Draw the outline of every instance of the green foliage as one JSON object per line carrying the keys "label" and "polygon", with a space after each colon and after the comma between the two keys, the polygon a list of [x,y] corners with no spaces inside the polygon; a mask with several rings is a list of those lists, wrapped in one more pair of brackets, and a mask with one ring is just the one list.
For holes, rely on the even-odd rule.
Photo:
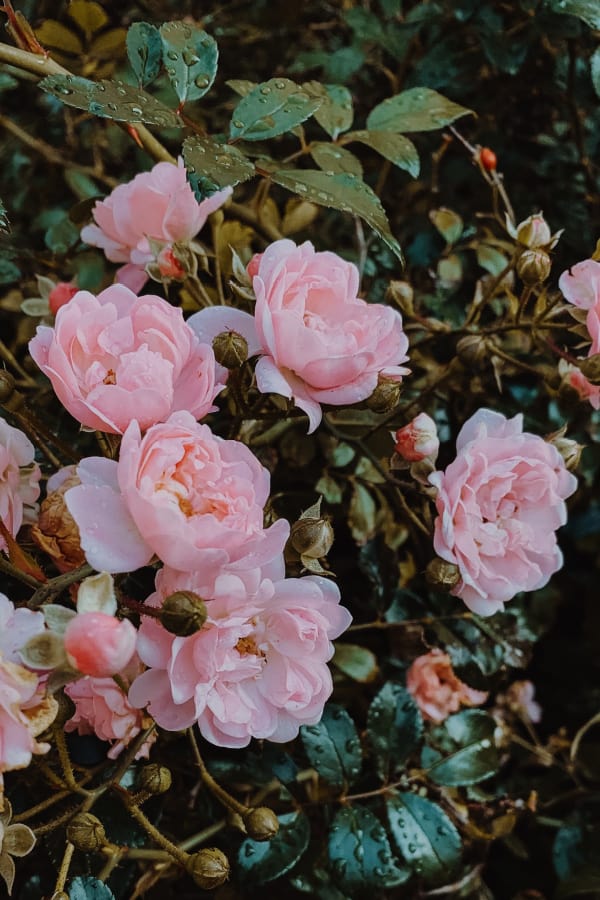
{"label": "green foliage", "polygon": [[158,76],[162,63],[162,54],[163,46],[160,31],[154,26],[145,22],[136,22],[128,29],[126,42],[129,61],[138,81],[139,88],[152,81]]}
{"label": "green foliage", "polygon": [[371,131],[414,132],[434,130],[449,124],[466,115],[472,114],[472,111],[449,100],[437,92],[427,88],[412,88],[382,102],[373,109],[367,119],[367,128]]}
{"label": "green foliage", "polygon": [[310,95],[320,99],[321,103],[314,113],[315,119],[334,141],[351,127],[354,115],[351,92],[343,85],[321,84],[316,81],[303,83],[302,88]]}
{"label": "green foliage", "polygon": [[322,778],[333,787],[341,790],[354,782],[360,772],[362,761],[361,747],[354,723],[347,712],[341,707],[329,703],[325,709],[321,721],[316,725],[307,725],[302,727],[300,732],[303,745],[310,762]]}
{"label": "green foliage", "polygon": [[266,883],[282,876],[295,866],[306,850],[310,836],[310,827],[308,818],[301,812],[283,814],[279,817],[280,827],[276,836],[269,841],[259,842],[248,838],[241,844],[238,854],[238,861],[242,875],[252,882],[260,884]]}
{"label": "green foliage", "polygon": [[113,81],[103,80],[96,82],[81,77],[69,75],[53,75],[41,80],[39,87],[66,105],[87,111],[101,117],[132,123],[142,122],[162,127],[180,127],[181,123],[179,118],[175,113],[151,95],[122,81]]}
{"label": "green foliage", "polygon": [[380,691],[370,705],[367,722],[367,734],[372,748],[376,771],[382,780],[386,780],[395,773],[402,769],[408,757],[416,748],[422,735],[423,727],[421,715],[412,697],[403,686],[389,681]]}
{"label": "green foliage", "polygon": [[210,137],[202,137],[195,135],[185,139],[183,146],[183,156],[190,181],[195,189],[200,191],[203,196],[216,190],[243,182],[255,176],[255,169],[252,163],[234,146],[223,143],[219,143]]}
{"label": "green foliage", "polygon": [[376,816],[366,807],[356,804],[352,806],[340,809],[332,822],[329,834],[328,850],[334,876],[342,889],[351,892],[359,892],[367,888],[380,888],[396,886],[407,880],[409,873],[399,868],[394,860],[386,833]]}
{"label": "green foliage", "polygon": [[298,85],[286,78],[275,78],[258,85],[244,95],[233,111],[229,132],[231,140],[240,140],[257,141],[275,137],[290,130],[310,117],[321,104],[321,100],[308,94]]}
{"label": "green foliage", "polygon": [[428,777],[437,784],[448,786],[455,786],[475,784],[496,774],[500,763],[499,755],[494,738],[496,723],[492,717],[478,710],[465,710],[451,716],[441,725],[431,730],[428,746],[423,749],[422,764],[426,768]]}
{"label": "green foliage", "polygon": [[461,860],[462,842],[457,829],[440,806],[426,798],[413,793],[393,791],[387,796],[386,805],[391,834],[398,849],[415,874],[430,882],[450,881]]}
{"label": "green foliage", "polygon": [[115,900],[114,894],[106,884],[93,877],[87,876],[73,878],[68,885],[68,891],[70,900]]}
{"label": "green foliage", "polygon": [[600,8],[596,0],[546,0],[548,6],[555,13],[572,15],[578,17],[583,21],[591,28],[600,29]]}
{"label": "green foliage", "polygon": [[344,135],[343,142],[357,141],[370,147],[398,167],[407,170],[412,177],[418,177],[420,169],[420,162],[417,150],[413,143],[403,135],[383,130],[363,130],[350,132]]}
{"label": "green foliage", "polygon": [[161,26],[160,31],[163,47],[163,61],[167,75],[182,105],[187,101],[197,100],[204,96],[212,85],[216,76],[218,61],[218,47],[213,37],[201,30],[183,22],[168,22]]}

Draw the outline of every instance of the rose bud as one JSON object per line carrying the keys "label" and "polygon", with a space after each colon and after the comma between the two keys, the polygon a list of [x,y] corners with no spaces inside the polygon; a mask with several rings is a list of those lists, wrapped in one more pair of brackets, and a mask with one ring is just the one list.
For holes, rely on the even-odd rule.
{"label": "rose bud", "polygon": [[88,812],[84,812],[77,815],[71,819],[66,828],[66,835],[68,840],[74,845],[76,849],[86,852],[93,852],[102,848],[107,842],[105,830],[101,821],[95,816]]}
{"label": "rose bud", "polygon": [[156,265],[161,278],[165,280],[173,280],[184,281],[188,273],[172,246],[166,245],[159,253],[156,259]]}
{"label": "rose bud", "polygon": [[170,770],[164,766],[157,764],[148,764],[142,768],[137,779],[137,784],[140,789],[153,796],[156,796],[165,793],[171,787],[172,779]]}
{"label": "rose bud", "polygon": [[278,833],[279,827],[279,820],[275,813],[268,807],[258,807],[248,811],[243,818],[243,820],[248,836],[252,839],[258,841],[266,841],[270,840]]}
{"label": "rose bud", "polygon": [[516,237],[519,242],[528,248],[533,249],[545,246],[550,243],[552,237],[550,229],[544,218],[542,212],[529,216],[529,217],[517,225],[516,230]]}
{"label": "rose bud", "polygon": [[420,413],[407,425],[397,430],[394,437],[395,441],[395,450],[402,458],[410,462],[417,462],[429,457],[436,457],[439,449],[439,440],[435,423],[431,417],[425,413]]}
{"label": "rose bud", "polygon": [[380,374],[378,378],[378,382],[372,394],[367,398],[366,403],[367,407],[374,412],[379,413],[387,413],[392,411],[398,406],[402,385],[400,380],[389,378]]}
{"label": "rose bud", "polygon": [[64,634],[64,645],[69,663],[82,674],[100,677],[110,676],[124,669],[130,661],[136,646],[137,632],[132,623],[102,612],[85,612],[77,615],[69,622]]}
{"label": "rose bud", "polygon": [[212,346],[216,361],[220,364],[229,369],[237,368],[243,364],[248,358],[248,342],[244,336],[232,330],[222,332],[213,339]]}
{"label": "rose bud", "polygon": [[160,619],[164,628],[171,633],[183,637],[193,634],[201,629],[207,617],[206,607],[202,598],[191,591],[177,591],[166,597],[162,606]]}
{"label": "rose bud", "polygon": [[533,285],[545,281],[549,276],[551,269],[551,261],[550,257],[546,251],[541,249],[528,249],[523,252],[518,260],[516,268],[519,276],[526,285]]}
{"label": "rose bud", "polygon": [[213,890],[220,886],[228,879],[230,871],[229,861],[223,852],[216,848],[205,848],[189,857],[186,866],[188,872],[196,884],[203,890]]}
{"label": "rose bud", "polygon": [[425,577],[428,584],[432,587],[445,591],[449,591],[457,585],[460,580],[460,573],[457,565],[437,557],[430,561],[426,568]]}
{"label": "rose bud", "polygon": [[329,521],[324,518],[301,518],[292,525],[289,541],[294,550],[302,556],[318,559],[327,555],[333,543],[334,537],[333,529]]}
{"label": "rose bud", "polygon": [[58,309],[68,303],[79,290],[77,286],[72,283],[64,282],[58,282],[52,289],[48,296],[48,305],[51,313],[55,316],[58,311]]}
{"label": "rose bud", "polygon": [[560,433],[549,440],[556,448],[564,460],[567,470],[571,471],[575,471],[579,464],[584,446],[580,444],[576,441],[565,437]]}

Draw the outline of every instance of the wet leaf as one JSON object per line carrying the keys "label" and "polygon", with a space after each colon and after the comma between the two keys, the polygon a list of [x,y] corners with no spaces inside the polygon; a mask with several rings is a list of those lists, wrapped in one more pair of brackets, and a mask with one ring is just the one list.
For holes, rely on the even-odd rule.
{"label": "wet leaf", "polygon": [[407,171],[415,178],[419,175],[420,163],[418,152],[412,141],[404,136],[391,131],[379,130],[363,130],[347,133],[343,139],[344,143],[354,141],[367,145],[398,167]]}
{"label": "wet leaf", "polygon": [[163,24],[160,29],[160,34],[163,44],[163,60],[168,77],[181,103],[196,100],[204,96],[213,84],[216,75],[218,62],[218,48],[215,40],[205,32],[186,23],[177,21]]}
{"label": "wet leaf", "polygon": [[249,141],[261,140],[274,137],[289,131],[312,115],[322,102],[320,98],[311,97],[297,84],[286,78],[274,78],[256,86],[243,97],[234,109],[230,126],[230,139],[235,140],[242,138]]}
{"label": "wet leaf", "polygon": [[238,852],[238,863],[245,878],[259,884],[269,882],[283,875],[291,869],[302,856],[308,845],[310,834],[310,824],[303,812],[294,812],[279,816],[280,827],[276,836],[271,841],[263,842],[246,839],[241,845]]}
{"label": "wet leaf", "polygon": [[479,710],[464,710],[448,718],[444,724],[431,730],[428,737],[429,745],[423,749],[422,765],[428,770],[428,777],[437,784],[455,786],[475,784],[491,776],[497,772],[500,763],[499,754],[494,739],[496,724],[492,717]]}
{"label": "wet leaf", "polygon": [[365,807],[356,804],[342,808],[336,815],[329,831],[329,855],[336,880],[343,889],[351,893],[365,889],[392,887],[403,883],[409,876],[409,872],[398,868],[392,854],[388,838],[382,825],[372,812]]}
{"label": "wet leaf", "polygon": [[312,96],[320,98],[322,102],[314,116],[316,120],[334,141],[342,133],[351,127],[353,119],[353,113],[352,96],[348,88],[341,85],[324,85],[317,81],[304,82],[302,88]]}
{"label": "wet leaf", "polygon": [[192,186],[201,190],[204,195],[246,181],[254,176],[255,172],[254,165],[237,148],[227,144],[219,144],[213,138],[194,135],[185,139],[183,146],[183,157]]}
{"label": "wet leaf", "polygon": [[416,87],[407,90],[384,101],[373,109],[367,119],[367,129],[372,130],[380,130],[396,132],[413,132],[434,130],[446,126],[462,116],[473,113],[472,111],[453,102],[437,92],[428,88]]}
{"label": "wet leaf", "polygon": [[591,28],[596,29],[600,29],[600,4],[595,0],[549,0],[549,8],[554,12],[560,14],[567,14],[575,16],[583,21]]}
{"label": "wet leaf", "polygon": [[394,792],[389,794],[386,803],[391,835],[401,854],[414,871],[428,881],[450,881],[460,861],[462,848],[461,838],[455,826],[442,809],[435,803],[414,793],[404,792]]}
{"label": "wet leaf", "polygon": [[311,155],[319,167],[326,172],[339,173],[347,173],[362,176],[363,170],[361,162],[349,151],[335,144],[324,142],[315,142],[311,144]]}
{"label": "wet leaf", "polygon": [[139,83],[140,87],[152,81],[158,76],[162,62],[162,52],[163,46],[161,36],[157,27],[145,22],[136,22],[128,28],[126,43],[129,61]]}
{"label": "wet leaf", "polygon": [[378,672],[377,658],[371,650],[355,644],[337,643],[335,647],[335,653],[332,662],[337,668],[353,680],[363,683],[368,683],[374,680]]}
{"label": "wet leaf", "polygon": [[367,721],[367,731],[373,751],[377,773],[383,780],[387,780],[390,775],[403,768],[407,758],[418,746],[423,730],[423,724],[420,712],[413,698],[403,686],[393,682],[388,682],[375,697],[369,709]]}
{"label": "wet leaf", "polygon": [[71,880],[68,887],[69,900],[115,900],[114,894],[107,885],[95,878],[90,876],[79,876]]}
{"label": "wet leaf", "polygon": [[342,707],[332,704],[328,704],[319,723],[315,725],[304,725],[299,731],[305,751],[312,765],[323,779],[333,787],[341,789],[353,782],[360,772],[362,761],[362,753],[359,738],[353,721],[349,715]]}

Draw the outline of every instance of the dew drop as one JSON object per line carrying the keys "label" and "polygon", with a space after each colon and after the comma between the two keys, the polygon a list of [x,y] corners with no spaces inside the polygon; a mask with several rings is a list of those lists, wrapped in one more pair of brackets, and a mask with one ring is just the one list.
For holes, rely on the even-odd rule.
{"label": "dew drop", "polygon": [[237,129],[243,129],[244,127],[244,122],[240,120],[234,120],[233,122],[233,126]]}
{"label": "dew drop", "polygon": [[167,58],[173,61],[177,61],[179,57],[178,53],[172,50],[167,52]]}
{"label": "dew drop", "polygon": [[207,76],[203,75],[204,76],[199,76],[194,80],[194,84],[199,88],[205,88],[210,84],[210,80]]}
{"label": "dew drop", "polygon": [[271,88],[270,87],[265,85],[266,86],[261,87],[260,92],[261,94],[266,95],[270,94],[271,90]]}
{"label": "dew drop", "polygon": [[275,87],[280,90],[284,89],[286,86],[285,82],[281,81],[277,81],[275,84]]}

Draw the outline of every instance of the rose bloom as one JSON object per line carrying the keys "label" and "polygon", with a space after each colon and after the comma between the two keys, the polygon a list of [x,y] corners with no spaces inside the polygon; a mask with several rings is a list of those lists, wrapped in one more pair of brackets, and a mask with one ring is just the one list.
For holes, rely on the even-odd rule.
{"label": "rose bloom", "polygon": [[420,461],[429,457],[436,457],[439,449],[439,440],[435,423],[432,418],[425,413],[420,413],[410,423],[399,429],[392,435],[395,441],[395,451],[405,460],[411,462]]}
{"label": "rose bloom", "polygon": [[[151,723],[140,710],[132,707],[126,694],[112,677],[93,677],[87,676],[65,685],[65,692],[75,705],[75,714],[64,724],[67,732],[76,731],[81,735],[94,734],[101,740],[110,742],[112,746],[107,754],[110,759],[116,759],[120,754],[139,733]],[[124,671],[119,673],[120,679],[124,686],[128,687],[133,680],[144,669],[136,655]],[[152,744],[156,738],[156,731],[143,744],[135,758],[147,758]]]}
{"label": "rose bloom", "polygon": [[535,724],[540,723],[542,716],[542,709],[539,703],[535,702],[535,687],[531,681],[527,680],[519,680],[511,684],[508,688],[505,693],[500,694],[496,699],[500,714],[506,708],[527,720]]}
{"label": "rose bloom", "polygon": [[0,658],[13,663],[22,663],[19,651],[34,637],[45,631],[45,619],[43,613],[34,611],[24,607],[15,609],[14,605],[4,594],[0,592]]}
{"label": "rose bloom", "polygon": [[224,189],[199,203],[187,179],[183,160],[176,165],[169,162],[159,162],[149,171],[138,174],[130,182],[117,186],[105,200],[96,202],[93,211],[95,224],[84,227],[81,233],[82,240],[103,250],[110,261],[124,263],[117,274],[118,280],[135,290],[140,290],[148,278],[144,268],[156,258],[150,241],[168,248],[175,242],[189,242],[200,231],[210,214],[220,207],[231,194],[231,188]]}
{"label": "rose bloom", "polygon": [[[402,318],[398,312],[381,304],[368,303],[358,298],[359,276],[357,268],[331,252],[316,252],[309,241],[297,247],[291,240],[278,240],[249,264],[256,300],[254,328],[256,336],[249,340],[249,353],[261,352],[255,371],[258,389],[264,393],[273,392],[292,399],[309,416],[309,432],[315,431],[321,419],[321,404],[344,405],[362,401],[371,395],[377,384],[379,375],[398,381],[409,371],[401,365],[407,358],[408,341],[402,327]],[[215,308],[194,314],[188,322],[204,340],[220,331],[235,330],[245,335],[251,325],[251,317],[241,312],[237,314],[238,327],[230,308],[221,307],[223,326],[217,329]]]}
{"label": "rose bloom", "polygon": [[563,459],[555,447],[538,436],[523,431],[522,414],[509,419],[491,410],[481,409],[466,422],[458,435],[456,459],[448,467],[429,476],[429,480],[438,490],[436,501],[438,516],[435,521],[434,548],[441,558],[458,566],[461,579],[451,593],[463,599],[468,608],[484,617],[498,611],[519,592],[539,589],[547,583],[551,575],[562,566],[563,558],[557,543],[555,530],[566,523],[566,499],[576,490],[577,480],[566,468]]}
{"label": "rose bloom", "polygon": [[458,679],[453,670],[449,655],[436,647],[428,653],[417,658],[408,669],[406,679],[407,688],[415,700],[424,719],[438,724],[445,720],[449,715],[458,711],[461,705],[472,706],[484,704],[489,694],[471,688]]}
{"label": "rose bloom", "polygon": [[216,572],[228,563],[262,565],[282,551],[289,533],[289,524],[281,519],[265,530],[263,526],[265,504],[269,495],[270,475],[243,443],[215,437],[208,426],[198,424],[188,412],[173,413],[166,423],[152,426],[143,438],[136,422],[131,423],[123,437],[118,462],[102,458],[87,458],[76,469],[82,483],[65,494],[66,505],[78,526],[87,560],[96,570],[111,572],[129,571],[147,564],[154,554],[174,569],[185,571],[203,570]]}
{"label": "rose bloom", "polygon": [[564,376],[567,382],[579,395],[582,400],[588,400],[593,409],[600,409],[600,386],[592,384],[583,374],[578,368],[561,359],[559,362],[558,372]]}
{"label": "rose bloom", "polygon": [[139,298],[124,285],[112,285],[95,297],[89,292],[81,291],[58,311],[54,328],[40,325],[29,346],[32,358],[49,378],[60,401],[73,416],[86,427],[112,433],[123,433],[132,420],[136,419],[143,430],[165,419],[175,410],[186,409],[198,419],[215,409],[212,401],[224,385],[215,382],[215,362],[212,347],[200,342],[185,322],[181,311],[157,296],[147,295]]}
{"label": "rose bloom", "polygon": [[[0,518],[12,536],[16,536],[24,521],[33,522],[37,509],[36,502],[40,494],[39,482],[41,475],[39,467],[34,461],[35,449],[31,442],[24,433],[8,424],[4,419],[0,417]],[[6,542],[0,535],[0,550],[6,550]]]}
{"label": "rose bloom", "polygon": [[587,356],[600,353],[600,263],[592,259],[588,259],[575,265],[561,275],[559,281],[559,287],[567,301],[579,308],[587,311],[586,323],[592,342]]}
{"label": "rose bloom", "polygon": [[69,664],[83,674],[99,677],[111,676],[125,668],[130,661],[135,651],[137,632],[131,621],[118,619],[114,616],[104,612],[83,612],[76,615],[69,621],[64,634],[64,645]]}
{"label": "rose bloom", "polygon": [[[212,599],[206,601],[208,617],[202,628],[190,637],[177,637],[165,630],[158,620],[143,616],[138,642],[139,657],[150,667],[134,681],[128,697],[135,707],[145,707],[162,728],[179,731],[197,722],[203,736],[218,747],[245,747],[253,736],[281,743],[295,738],[301,725],[318,723],[333,686],[327,662],[333,654],[332,640],[341,634],[352,620],[347,610],[339,605],[339,590],[333,582],[317,576],[275,581],[265,577],[252,592],[242,579],[230,573],[217,578]],[[164,596],[157,592],[145,602],[159,607]]]}

